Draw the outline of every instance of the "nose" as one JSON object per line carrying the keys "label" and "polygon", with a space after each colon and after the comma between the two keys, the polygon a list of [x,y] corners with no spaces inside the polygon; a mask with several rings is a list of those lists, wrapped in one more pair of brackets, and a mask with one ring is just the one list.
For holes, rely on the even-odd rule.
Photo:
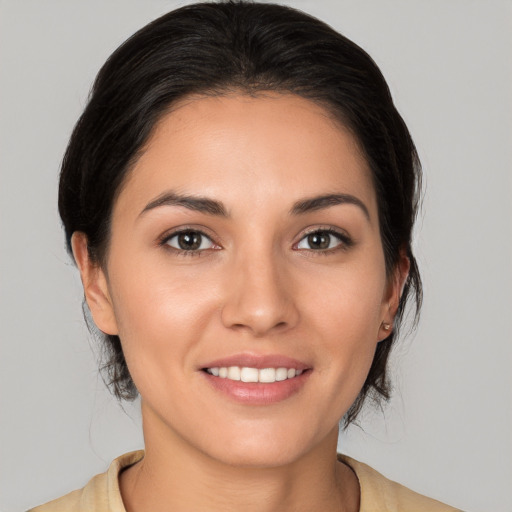
{"label": "nose", "polygon": [[294,297],[292,280],[284,265],[279,263],[276,258],[271,256],[264,257],[260,254],[249,257],[240,257],[231,268],[227,278],[227,290],[221,314],[224,326],[233,329],[250,332],[254,337],[261,337],[279,331],[284,331],[293,327],[298,323],[299,314]]}

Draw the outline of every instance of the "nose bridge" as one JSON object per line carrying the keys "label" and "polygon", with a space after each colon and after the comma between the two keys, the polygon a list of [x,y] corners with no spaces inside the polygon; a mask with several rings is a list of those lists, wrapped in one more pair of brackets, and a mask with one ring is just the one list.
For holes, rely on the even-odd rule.
{"label": "nose bridge", "polygon": [[245,328],[257,336],[262,336],[275,329],[282,329],[293,326],[297,322],[298,314],[292,295],[292,284],[283,259],[271,247],[267,246],[242,252],[235,256],[232,268],[227,280],[227,291],[222,312],[222,320],[227,327],[236,328]]}

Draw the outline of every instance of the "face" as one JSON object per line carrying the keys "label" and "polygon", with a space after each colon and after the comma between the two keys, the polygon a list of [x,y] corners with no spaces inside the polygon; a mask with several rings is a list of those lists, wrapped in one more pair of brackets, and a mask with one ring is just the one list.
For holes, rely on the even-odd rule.
{"label": "face", "polygon": [[354,401],[367,377],[377,343],[388,335],[381,323],[391,322],[398,285],[386,275],[375,194],[369,170],[352,135],[315,103],[292,95],[269,94],[250,98],[243,95],[187,99],[159,122],[143,154],[128,177],[114,205],[108,256],[104,269],[87,270],[87,263],[81,265],[87,299],[98,327],[108,334],[119,334],[129,369],[142,398],[145,432],[159,432],[167,438],[229,464],[273,466],[288,463],[336,438],[338,421]]}

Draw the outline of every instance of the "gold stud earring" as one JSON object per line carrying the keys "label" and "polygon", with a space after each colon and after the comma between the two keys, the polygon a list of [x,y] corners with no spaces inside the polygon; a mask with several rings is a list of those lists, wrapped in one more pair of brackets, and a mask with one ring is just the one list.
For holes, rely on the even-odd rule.
{"label": "gold stud earring", "polygon": [[384,322],[383,321],[382,326],[385,331],[389,331],[391,328],[391,324]]}

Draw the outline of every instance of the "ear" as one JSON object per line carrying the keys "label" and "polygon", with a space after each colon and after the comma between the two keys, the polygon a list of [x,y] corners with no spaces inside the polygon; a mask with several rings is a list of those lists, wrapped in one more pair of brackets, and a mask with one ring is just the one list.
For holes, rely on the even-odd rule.
{"label": "ear", "polygon": [[79,269],[84,290],[85,297],[93,318],[94,322],[98,328],[106,334],[117,335],[118,330],[111,298],[109,292],[107,279],[104,272],[99,264],[91,260],[88,248],[87,237],[84,232],[74,232],[71,239],[71,244],[74,258]]}
{"label": "ear", "polygon": [[388,337],[392,331],[395,317],[397,313],[405,283],[409,274],[410,266],[410,261],[406,253],[405,249],[401,249],[399,255],[398,261],[391,276],[389,276],[382,308],[383,316],[379,331],[379,341]]}

